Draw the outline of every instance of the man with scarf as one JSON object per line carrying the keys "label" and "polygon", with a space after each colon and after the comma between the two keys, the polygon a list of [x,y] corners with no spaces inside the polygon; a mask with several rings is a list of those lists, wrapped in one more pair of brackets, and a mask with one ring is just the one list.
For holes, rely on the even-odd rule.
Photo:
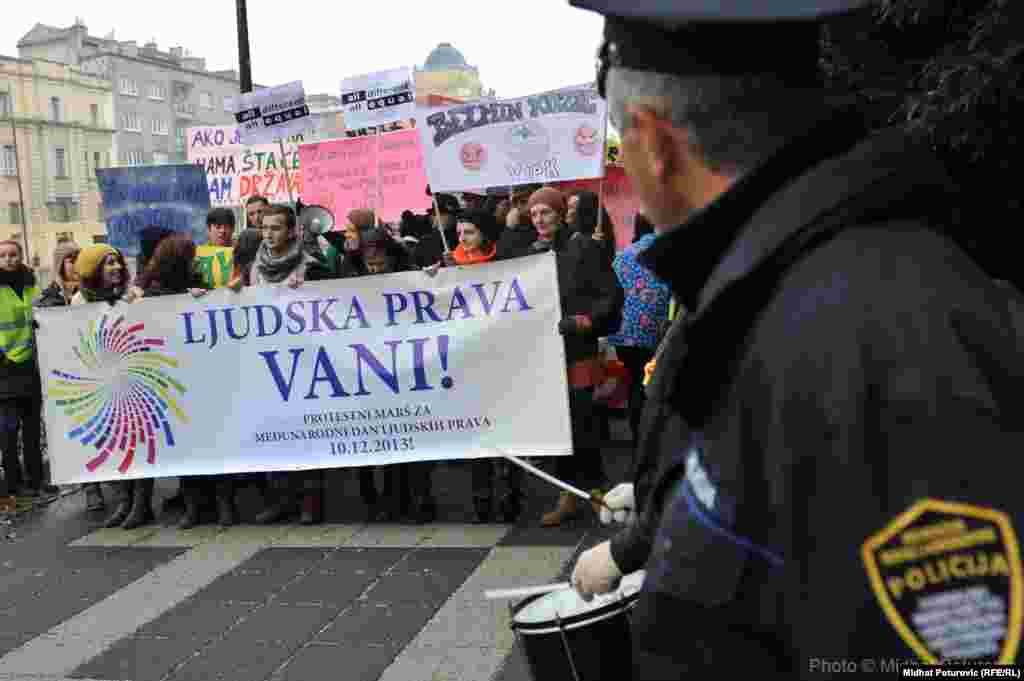
{"label": "man with scarf", "polygon": [[[289,206],[273,205],[262,212],[262,226],[264,238],[257,252],[250,274],[252,286],[282,285],[297,289],[305,280],[322,280],[332,277],[329,270],[304,241],[300,235],[295,212]],[[323,477],[322,470],[269,475],[277,497],[257,518],[257,523],[266,524],[276,522],[288,514],[294,505],[297,486],[301,491],[301,524],[312,524],[321,521]]]}

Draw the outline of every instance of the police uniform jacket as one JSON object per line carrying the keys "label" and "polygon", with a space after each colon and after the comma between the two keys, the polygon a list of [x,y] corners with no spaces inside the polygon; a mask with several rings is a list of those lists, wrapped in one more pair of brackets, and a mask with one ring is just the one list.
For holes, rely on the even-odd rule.
{"label": "police uniform jacket", "polygon": [[[740,665],[793,678],[827,678],[838,669],[821,661],[909,659],[998,648],[1003,656],[1022,626],[1020,554],[1014,534],[1024,523],[1019,471],[1024,363],[1004,293],[944,234],[953,188],[934,156],[911,145],[899,129],[867,135],[859,119],[836,115],[785,148],[677,230],[661,236],[640,258],[692,312],[675,321],[661,347],[646,403],[634,477],[640,520],[612,541],[612,555],[624,573],[647,567],[647,577],[633,617],[635,678],[653,681]],[[989,628],[970,620],[958,630],[955,602],[965,597],[992,597]],[[968,640],[980,630],[992,639]]]}

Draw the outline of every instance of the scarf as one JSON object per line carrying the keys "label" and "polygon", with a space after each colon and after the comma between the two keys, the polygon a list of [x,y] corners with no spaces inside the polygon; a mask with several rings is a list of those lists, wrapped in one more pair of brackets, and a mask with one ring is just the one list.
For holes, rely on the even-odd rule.
{"label": "scarf", "polygon": [[79,288],[79,292],[88,303],[101,302],[107,302],[112,304],[121,299],[124,293],[124,287],[118,287],[111,289],[90,289],[83,286]]}
{"label": "scarf", "polygon": [[469,254],[461,244],[453,251],[453,256],[457,264],[462,265],[478,264],[491,261],[496,256],[496,246],[492,243],[488,251],[476,251]]}
{"label": "scarf", "polygon": [[294,239],[289,246],[288,251],[282,256],[275,256],[265,241],[261,244],[256,257],[254,267],[258,268],[259,275],[264,281],[272,283],[279,283],[283,281],[298,268],[306,263],[309,256],[304,250],[302,242]]}

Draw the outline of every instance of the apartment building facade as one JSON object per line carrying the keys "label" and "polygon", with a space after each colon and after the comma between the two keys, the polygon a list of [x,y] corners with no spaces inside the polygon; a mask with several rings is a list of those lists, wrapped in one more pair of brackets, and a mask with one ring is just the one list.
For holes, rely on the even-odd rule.
{"label": "apartment building facade", "polygon": [[87,27],[77,20],[71,27],[60,28],[38,24],[18,42],[19,55],[25,58],[37,58],[80,66],[83,71],[111,83],[114,101],[113,118],[116,131],[111,155],[115,165],[145,165],[186,162],[186,129],[191,126],[232,124],[234,119],[229,107],[230,98],[241,92],[236,70],[208,71],[205,59],[189,54],[180,46],[162,52],[153,41],[140,46],[136,41],[116,41],[112,34],[102,38],[89,35]]}
{"label": "apartment building facade", "polygon": [[[50,255],[59,240],[72,239],[82,244],[92,243],[106,234],[95,172],[96,168],[109,166],[114,135],[113,100],[111,84],[74,66],[41,60],[0,56],[0,239],[14,239],[21,243],[23,218],[27,226],[29,263],[48,271]],[[21,192],[17,189],[20,175]]]}

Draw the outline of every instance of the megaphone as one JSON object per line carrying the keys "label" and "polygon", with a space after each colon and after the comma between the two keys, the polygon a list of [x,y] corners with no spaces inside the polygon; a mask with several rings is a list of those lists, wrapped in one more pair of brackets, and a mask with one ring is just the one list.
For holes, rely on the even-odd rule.
{"label": "megaphone", "polygon": [[331,211],[322,206],[316,205],[303,206],[303,207],[298,219],[304,230],[314,234],[321,235],[331,231],[335,225],[335,219]]}

